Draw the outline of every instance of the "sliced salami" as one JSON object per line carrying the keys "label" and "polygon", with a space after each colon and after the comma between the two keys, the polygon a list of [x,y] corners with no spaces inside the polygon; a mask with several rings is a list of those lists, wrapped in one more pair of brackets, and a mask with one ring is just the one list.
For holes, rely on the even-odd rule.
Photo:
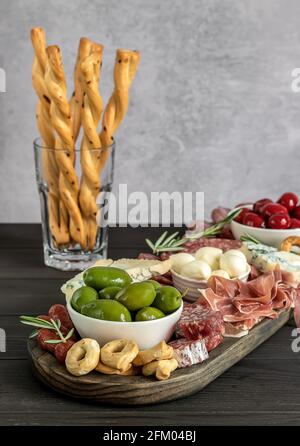
{"label": "sliced salami", "polygon": [[201,363],[208,358],[208,352],[206,346],[205,341],[201,339],[202,340],[190,341],[182,338],[176,340],[169,343],[169,345],[173,347],[173,354],[178,363],[178,367],[181,368],[187,367],[192,365]]}
{"label": "sliced salami", "polygon": [[204,338],[207,336],[216,335],[220,335],[222,336],[225,330],[222,314],[218,311],[211,310],[211,309],[198,304],[197,302],[193,304],[185,304],[182,314],[176,328],[176,333],[177,337],[184,337],[189,340],[196,340],[200,338]]}
{"label": "sliced salami", "polygon": [[218,333],[214,333],[212,334],[207,336],[203,339],[204,341],[208,352],[212,351],[215,348],[223,341],[223,337],[222,334]]}
{"label": "sliced salami", "polygon": [[230,249],[236,249],[240,247],[241,247],[241,242],[237,240],[235,240],[224,238],[207,238],[203,237],[198,239],[189,241],[185,243],[184,248],[184,252],[187,252],[192,253],[196,252],[199,248],[208,246],[209,247],[214,247],[222,249],[225,252]]}

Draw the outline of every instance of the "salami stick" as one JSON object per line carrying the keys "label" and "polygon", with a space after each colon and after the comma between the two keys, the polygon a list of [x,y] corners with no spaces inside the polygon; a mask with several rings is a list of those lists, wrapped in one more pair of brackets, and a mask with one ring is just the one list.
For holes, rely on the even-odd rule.
{"label": "salami stick", "polygon": [[74,92],[70,101],[71,113],[72,118],[73,122],[73,130],[74,142],[76,143],[79,134],[81,123],[81,111],[83,100],[83,90],[81,80],[81,64],[86,58],[90,53],[93,43],[90,39],[84,37],[80,39],[75,67],[74,74]]}
{"label": "salami stick", "polygon": [[[48,96],[47,86],[44,79],[47,59],[45,31],[41,28],[33,28],[31,31],[31,39],[35,55],[32,70],[32,78],[33,86],[39,98],[36,109],[36,116],[37,124],[41,137],[43,146],[49,149],[54,148],[55,139],[50,118],[50,100]],[[59,245],[64,244],[68,242],[69,236],[68,232],[61,231],[59,219],[59,206],[60,200],[58,186],[58,169],[53,151],[44,148],[42,151],[42,162],[45,178],[47,182],[49,191],[48,196],[48,206],[49,224],[52,235],[55,241]]]}
{"label": "salami stick", "polygon": [[55,145],[56,150],[55,153],[60,172],[59,179],[59,188],[61,197],[70,217],[70,233],[73,240],[84,246],[84,230],[83,223],[78,203],[78,180],[74,166],[74,141],[69,103],[67,99],[66,84],[60,49],[54,45],[47,48],[47,61],[45,77],[51,102],[50,109],[51,122],[57,134]]}
{"label": "salami stick", "polygon": [[[101,144],[97,129],[103,107],[103,103],[98,87],[102,58],[103,46],[95,44],[90,55],[81,63],[81,78],[84,94],[83,106],[81,110],[81,117],[84,133],[81,146],[81,157],[82,177],[80,189],[79,199],[84,221],[85,228],[89,249],[92,249],[94,245],[97,231],[96,216],[97,212],[96,199],[100,187],[99,176],[95,156],[91,149],[100,149]],[[100,153],[96,150],[95,153]]]}
{"label": "salami stick", "polygon": [[103,148],[100,159],[98,163],[98,168],[100,172],[103,168],[109,155],[109,150],[107,150],[113,142],[113,136],[120,125],[127,111],[129,95],[129,89],[135,76],[140,59],[140,53],[136,51],[117,49],[114,72],[114,90],[112,95],[109,100],[104,112],[102,126],[102,130],[100,134],[101,143]]}

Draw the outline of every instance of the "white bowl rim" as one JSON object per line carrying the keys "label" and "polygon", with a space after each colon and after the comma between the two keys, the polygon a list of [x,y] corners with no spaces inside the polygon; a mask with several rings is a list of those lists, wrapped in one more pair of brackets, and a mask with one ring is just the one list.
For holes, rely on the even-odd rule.
{"label": "white bowl rim", "polygon": [[[300,232],[300,228],[277,229],[254,227],[245,225],[234,220],[232,220],[231,223],[232,224],[245,228],[249,228],[251,230],[257,230],[263,233],[264,232],[266,232],[271,233],[269,232],[275,233],[273,232],[280,233],[287,232],[291,231]],[[247,204],[249,205],[240,206],[235,208],[233,211],[238,209],[245,208],[253,209],[253,205],[251,205]]]}
{"label": "white bowl rim", "polygon": [[[170,272],[171,270],[172,276],[173,274],[179,278],[191,283],[198,284],[204,283],[207,284],[207,281],[205,280],[201,280],[193,279],[183,276],[171,269]],[[230,280],[234,280],[239,279],[239,280],[244,277],[248,274],[249,275],[251,271],[251,264],[250,266],[247,262],[247,270],[243,273],[238,276],[239,277],[234,277],[230,278]]]}
{"label": "white bowl rim", "polygon": [[72,312],[88,320],[91,320],[96,321],[103,324],[107,323],[111,324],[124,326],[128,327],[130,323],[135,325],[134,326],[138,325],[143,324],[143,326],[151,324],[157,323],[169,318],[177,313],[179,313],[182,308],[183,308],[184,303],[182,300],[180,307],[175,311],[171,313],[164,316],[164,317],[147,321],[132,321],[128,322],[114,321],[105,320],[93,318],[82,314],[78,312],[72,307],[70,302],[67,302],[67,307],[69,312],[72,313]]}

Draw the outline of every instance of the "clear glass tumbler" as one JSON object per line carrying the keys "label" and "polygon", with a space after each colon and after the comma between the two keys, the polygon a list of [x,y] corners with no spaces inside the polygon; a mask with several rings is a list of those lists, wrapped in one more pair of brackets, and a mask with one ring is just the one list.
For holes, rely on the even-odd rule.
{"label": "clear glass tumbler", "polygon": [[[84,270],[96,261],[107,257],[108,230],[105,219],[103,208],[107,203],[107,194],[111,192],[113,180],[115,143],[107,150],[104,158],[102,149],[88,149],[83,153],[79,149],[72,152],[68,150],[50,148],[43,146],[41,141],[38,137],[34,142],[34,148],[36,179],[40,198],[44,259],[46,265],[61,270],[67,271]],[[64,168],[65,175],[61,174]]]}

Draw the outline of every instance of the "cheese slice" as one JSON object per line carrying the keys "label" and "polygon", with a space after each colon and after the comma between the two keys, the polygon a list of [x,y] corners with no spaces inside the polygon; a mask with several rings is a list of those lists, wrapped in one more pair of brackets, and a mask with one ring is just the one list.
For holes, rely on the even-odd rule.
{"label": "cheese slice", "polygon": [[278,251],[276,248],[262,244],[258,244],[251,242],[243,242],[241,250],[245,254],[247,259],[249,263],[253,265],[260,271],[265,272],[272,271],[279,266],[282,271],[286,271],[292,273],[295,283],[300,283],[300,256],[294,253],[283,251]]}

